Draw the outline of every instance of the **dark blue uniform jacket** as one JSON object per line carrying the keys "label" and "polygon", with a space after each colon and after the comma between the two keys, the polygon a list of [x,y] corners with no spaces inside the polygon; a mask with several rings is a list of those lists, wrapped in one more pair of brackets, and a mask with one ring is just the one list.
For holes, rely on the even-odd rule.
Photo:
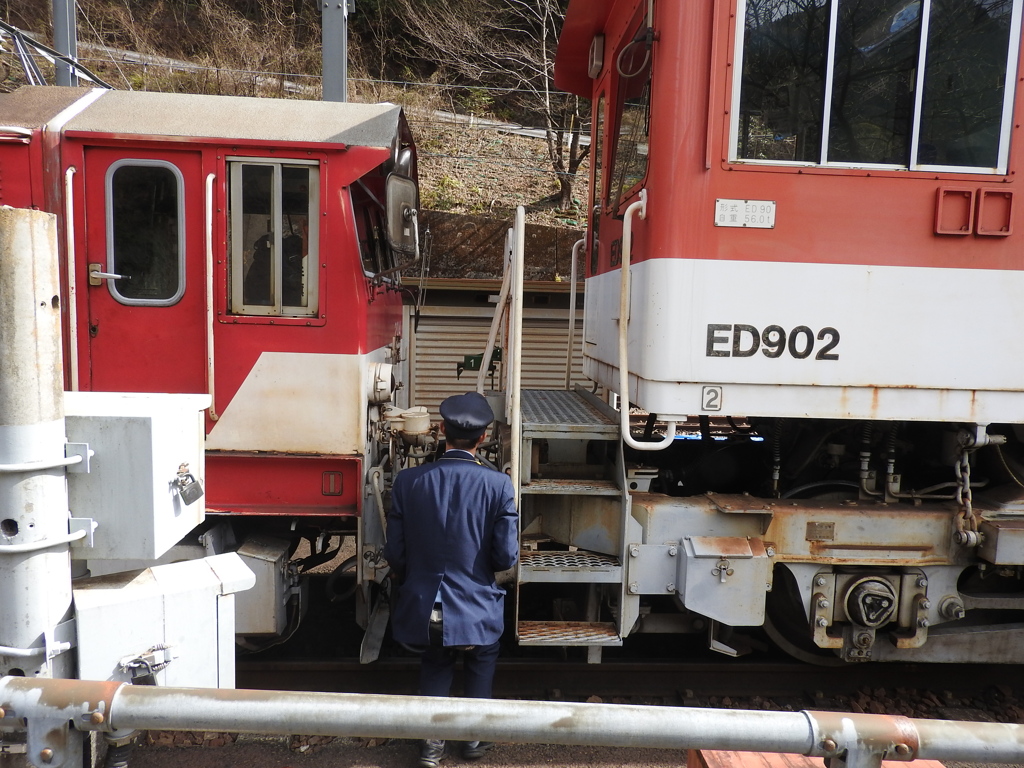
{"label": "dark blue uniform jacket", "polygon": [[399,580],[398,601],[391,621],[394,639],[413,645],[428,645],[429,616],[439,590],[444,613],[443,640],[444,646],[487,645],[497,641],[502,633],[504,591],[497,586],[493,573],[515,566],[518,556],[517,518],[512,483],[505,474],[481,465],[466,451],[450,450],[439,461],[400,471],[394,482],[384,555]]}

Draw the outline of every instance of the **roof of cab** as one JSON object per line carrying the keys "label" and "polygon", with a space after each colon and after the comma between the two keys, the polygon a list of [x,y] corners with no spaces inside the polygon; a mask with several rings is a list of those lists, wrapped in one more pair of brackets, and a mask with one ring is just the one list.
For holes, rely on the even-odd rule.
{"label": "roof of cab", "polygon": [[[108,90],[68,119],[64,126],[65,131],[81,131],[128,136],[155,136],[177,138],[214,138],[224,140],[342,144],[350,146],[391,147],[401,129],[402,111],[397,105],[345,103],[247,97]],[[48,122],[87,94],[86,89],[28,86],[0,97],[0,124],[37,127]]]}

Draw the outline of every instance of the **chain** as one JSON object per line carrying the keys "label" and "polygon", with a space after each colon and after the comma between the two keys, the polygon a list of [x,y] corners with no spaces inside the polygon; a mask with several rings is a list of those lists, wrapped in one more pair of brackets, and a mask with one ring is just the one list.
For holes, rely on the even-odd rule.
{"label": "chain", "polygon": [[980,539],[977,533],[978,523],[974,513],[971,483],[970,450],[964,447],[954,467],[958,484],[956,492],[956,501],[959,507],[955,520],[957,533],[956,537],[958,542],[967,546],[976,546]]}

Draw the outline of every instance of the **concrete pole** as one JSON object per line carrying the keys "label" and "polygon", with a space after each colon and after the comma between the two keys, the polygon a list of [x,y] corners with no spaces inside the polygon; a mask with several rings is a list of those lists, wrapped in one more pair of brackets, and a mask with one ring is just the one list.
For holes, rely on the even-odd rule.
{"label": "concrete pole", "polygon": [[350,3],[354,6],[354,0],[321,0],[322,18],[322,101],[347,102],[347,20],[350,10]]}
{"label": "concrete pole", "polygon": [[[52,7],[54,38],[54,48],[60,53],[76,61],[78,57],[77,50],[77,15],[76,0],[53,0]],[[56,84],[60,86],[78,86],[78,78],[74,69],[67,64],[58,60],[56,64]]]}
{"label": "concrete pole", "polygon": [[68,500],[65,483],[63,385],[56,219],[53,214],[0,206],[0,674],[23,674],[29,677],[73,677],[73,654],[67,652],[48,660],[47,647],[56,648],[60,624],[70,617],[72,603]]}

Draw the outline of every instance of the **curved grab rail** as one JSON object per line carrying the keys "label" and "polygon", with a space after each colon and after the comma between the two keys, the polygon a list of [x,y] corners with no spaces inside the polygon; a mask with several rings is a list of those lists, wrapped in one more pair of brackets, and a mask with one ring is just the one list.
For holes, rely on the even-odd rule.
{"label": "curved grab rail", "polygon": [[628,206],[624,217],[622,243],[619,319],[619,369],[620,429],[624,442],[635,450],[646,451],[663,450],[672,444],[676,435],[676,421],[669,421],[666,426],[666,436],[662,440],[655,442],[638,442],[631,435],[629,421],[629,397],[628,392],[629,376],[627,351],[628,341],[628,326],[630,295],[630,265],[633,217],[638,213],[641,219],[646,219],[647,190],[642,188],[638,200]]}
{"label": "curved grab rail", "polygon": [[570,283],[570,303],[565,381],[565,389],[570,390],[572,371],[572,361],[574,346],[576,319],[576,303],[578,272],[578,256],[581,249],[585,244],[585,238],[581,238],[575,242],[572,248],[572,259]]}

